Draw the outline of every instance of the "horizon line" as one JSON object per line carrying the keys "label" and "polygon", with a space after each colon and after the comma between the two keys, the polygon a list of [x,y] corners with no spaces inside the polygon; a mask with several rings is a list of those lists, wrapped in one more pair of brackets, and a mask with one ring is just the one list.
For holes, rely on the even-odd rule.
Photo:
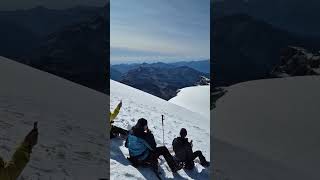
{"label": "horizon line", "polygon": [[110,65],[117,65],[128,64],[126,65],[135,64],[150,64],[161,63],[168,64],[182,62],[190,62],[205,61],[210,61],[210,58],[206,59],[202,58],[203,59],[195,60],[180,60],[167,62],[161,61],[148,62],[144,61],[138,62],[140,61],[131,61],[133,62],[127,61],[126,62],[124,61],[125,62],[111,63],[110,61]]}

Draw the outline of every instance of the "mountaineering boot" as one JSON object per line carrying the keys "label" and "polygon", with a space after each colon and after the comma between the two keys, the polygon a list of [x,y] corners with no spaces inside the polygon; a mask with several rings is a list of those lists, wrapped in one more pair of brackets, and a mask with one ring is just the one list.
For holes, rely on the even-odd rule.
{"label": "mountaineering boot", "polygon": [[194,160],[197,156],[200,160],[200,164],[205,167],[211,166],[210,165],[210,164],[203,155],[201,151],[197,151],[193,153],[194,156]]}

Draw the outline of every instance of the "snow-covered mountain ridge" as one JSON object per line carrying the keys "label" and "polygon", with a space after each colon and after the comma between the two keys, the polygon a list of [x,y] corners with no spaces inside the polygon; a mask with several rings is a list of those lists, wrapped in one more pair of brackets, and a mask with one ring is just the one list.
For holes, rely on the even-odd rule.
{"label": "snow-covered mountain ridge", "polygon": [[172,103],[178,105],[187,109],[193,112],[196,112],[200,114],[206,118],[210,119],[210,85],[206,85],[200,86],[194,86],[183,88],[179,90],[177,95],[168,101]]}

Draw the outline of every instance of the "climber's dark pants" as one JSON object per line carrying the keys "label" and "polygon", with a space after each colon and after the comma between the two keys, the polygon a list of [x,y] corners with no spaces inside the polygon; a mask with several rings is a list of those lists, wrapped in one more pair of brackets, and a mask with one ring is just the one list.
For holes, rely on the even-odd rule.
{"label": "climber's dark pants", "polygon": [[129,135],[128,134],[128,131],[126,130],[113,125],[111,126],[110,137],[111,139],[115,137],[119,136],[119,134],[125,136]]}
{"label": "climber's dark pants", "polygon": [[165,146],[160,146],[162,147],[157,147],[154,151],[150,152],[150,154],[148,158],[148,160],[154,161],[158,159],[161,155],[164,157],[168,164],[172,171],[173,169],[173,172],[176,168],[176,163],[173,157]]}
{"label": "climber's dark pants", "polygon": [[202,163],[206,162],[206,160],[201,151],[199,150],[194,152],[193,153],[193,154],[189,156],[188,155],[188,160],[185,161],[185,168],[188,169],[192,169],[194,166],[194,160],[198,157],[200,159],[200,163]]}

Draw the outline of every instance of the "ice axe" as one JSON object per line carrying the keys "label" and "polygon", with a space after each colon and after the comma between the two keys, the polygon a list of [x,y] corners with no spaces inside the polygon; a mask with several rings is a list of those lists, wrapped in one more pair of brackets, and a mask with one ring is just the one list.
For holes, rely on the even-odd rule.
{"label": "ice axe", "polygon": [[162,116],[162,123],[163,137],[163,145],[165,145],[164,140],[164,115],[160,115]]}

